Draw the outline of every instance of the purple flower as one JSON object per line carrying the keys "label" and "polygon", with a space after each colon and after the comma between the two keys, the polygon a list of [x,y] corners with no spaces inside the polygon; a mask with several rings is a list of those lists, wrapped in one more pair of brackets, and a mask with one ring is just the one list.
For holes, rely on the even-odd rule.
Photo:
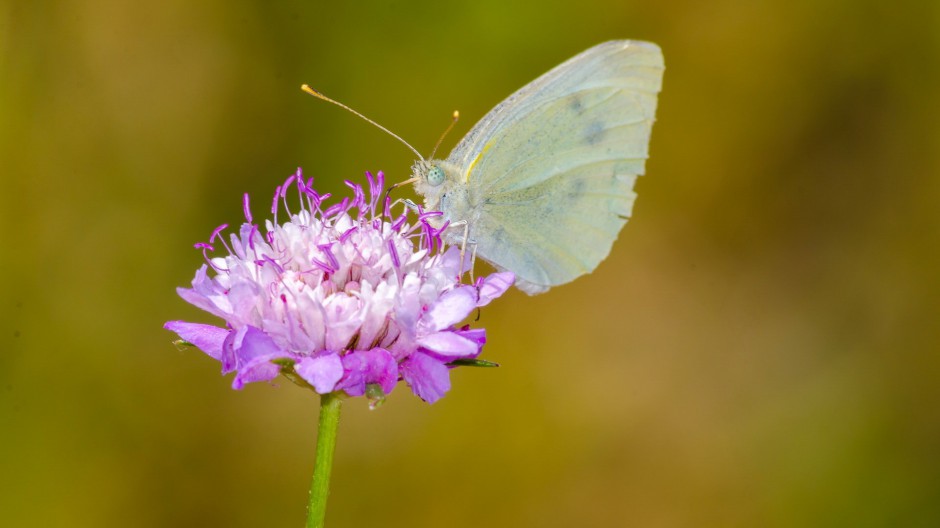
{"label": "purple flower", "polygon": [[[164,326],[221,363],[223,373],[236,372],[232,388],[241,389],[245,383],[271,380],[282,373],[322,394],[341,390],[352,396],[364,395],[370,387],[388,394],[402,378],[417,396],[432,404],[450,388],[448,362],[477,357],[485,341],[485,330],[457,326],[474,311],[504,293],[515,280],[511,272],[494,273],[470,285],[459,282],[463,273],[459,247],[444,248],[440,230],[435,229],[425,220],[440,213],[420,213],[413,222],[406,207],[400,216],[393,216],[389,198],[379,205],[384,182],[381,171],[375,179],[367,172],[368,193],[352,182],[346,182],[355,196],[327,206],[328,195],[319,195],[299,171],[276,190],[272,210],[273,220],[265,221],[265,234],[253,223],[246,194],[244,201],[246,221],[227,244],[220,234],[227,226],[216,228],[208,242],[195,245],[205,253],[207,262],[197,271],[191,287],[177,289],[184,300],[225,320],[226,328],[172,320]],[[301,199],[299,211],[290,212],[287,195],[294,188]],[[226,256],[209,258],[217,241],[229,252]],[[277,216],[282,208],[290,219],[278,225]]]}

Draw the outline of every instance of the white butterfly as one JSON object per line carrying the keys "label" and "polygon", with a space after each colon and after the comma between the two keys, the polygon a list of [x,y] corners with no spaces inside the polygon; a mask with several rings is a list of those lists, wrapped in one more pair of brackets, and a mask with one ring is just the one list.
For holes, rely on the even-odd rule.
{"label": "white butterfly", "polygon": [[530,294],[537,294],[593,271],[607,255],[621,228],[630,216],[635,196],[632,185],[643,172],[665,63],[657,44],[625,40],[602,43],[566,61],[511,95],[480,120],[445,160],[427,160],[397,135],[352,109],[304,85],[302,90],[346,109],[397,138],[420,157],[413,167],[413,182],[418,193],[424,196],[426,210],[443,212],[443,216],[428,218],[434,227],[452,226],[445,233],[445,241],[467,248],[499,269],[514,272],[517,287]]}
{"label": "white butterfly", "polygon": [[447,230],[445,241],[474,247],[476,254],[496,267],[516,273],[518,287],[529,294],[537,294],[593,271],[609,253],[613,242],[631,214],[635,194],[632,187],[638,175],[643,174],[664,66],[660,48],[652,43],[625,40],[602,43],[566,61],[511,95],[478,122],[445,160],[419,160],[413,167],[416,191],[424,196],[426,210],[444,212],[436,221],[466,226]]}

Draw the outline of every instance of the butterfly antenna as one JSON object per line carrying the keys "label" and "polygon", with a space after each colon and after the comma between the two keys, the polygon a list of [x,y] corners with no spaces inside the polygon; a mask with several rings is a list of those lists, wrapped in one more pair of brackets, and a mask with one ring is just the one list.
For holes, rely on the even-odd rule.
{"label": "butterfly antenna", "polygon": [[437,151],[441,144],[444,139],[453,128],[459,119],[459,111],[454,110],[452,118],[452,121],[440,137],[430,155],[429,159],[433,159]]}
{"label": "butterfly antenna", "polygon": [[386,128],[346,105],[330,98],[319,92],[313,89],[308,84],[304,84],[300,87],[303,91],[313,96],[342,108],[348,111],[366,121],[395,138],[412,151],[420,160],[425,161],[425,158],[413,147],[403,139]]}

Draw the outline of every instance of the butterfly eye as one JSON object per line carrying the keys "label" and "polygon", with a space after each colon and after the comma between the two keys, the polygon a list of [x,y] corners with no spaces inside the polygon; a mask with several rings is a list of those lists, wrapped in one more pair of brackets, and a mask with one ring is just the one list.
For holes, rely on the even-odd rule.
{"label": "butterfly eye", "polygon": [[435,187],[440,185],[444,182],[445,178],[445,174],[443,170],[438,166],[432,166],[427,174],[427,180],[430,185]]}

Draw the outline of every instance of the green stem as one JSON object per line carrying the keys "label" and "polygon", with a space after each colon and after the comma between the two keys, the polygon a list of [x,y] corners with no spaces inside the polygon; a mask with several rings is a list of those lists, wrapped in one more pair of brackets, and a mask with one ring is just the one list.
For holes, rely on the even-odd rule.
{"label": "green stem", "polygon": [[329,492],[329,483],[339,421],[342,398],[338,392],[321,395],[321,403],[319,419],[315,466],[311,487],[306,528],[322,528],[324,524],[327,500]]}

